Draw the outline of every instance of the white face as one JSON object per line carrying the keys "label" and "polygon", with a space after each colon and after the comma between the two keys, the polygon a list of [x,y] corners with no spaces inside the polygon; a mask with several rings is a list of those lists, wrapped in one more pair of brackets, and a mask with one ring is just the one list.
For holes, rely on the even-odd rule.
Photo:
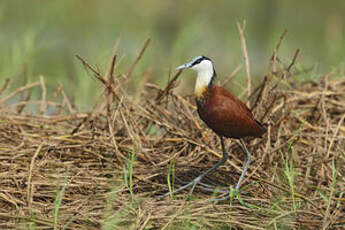
{"label": "white face", "polygon": [[212,61],[205,57],[201,56],[197,56],[191,61],[176,68],[178,70],[184,69],[186,68],[190,68],[198,72],[206,72],[213,71],[213,66]]}
{"label": "white face", "polygon": [[209,60],[202,60],[200,63],[196,64],[190,68],[194,70],[199,74],[206,75],[211,75],[212,77],[213,73],[213,65],[211,61]]}
{"label": "white face", "polygon": [[[197,78],[195,88],[195,93],[198,97],[199,96],[204,92],[205,87],[207,87],[212,80],[214,76],[214,70],[212,61],[207,58],[201,57],[203,56],[198,56],[188,63],[185,64],[178,67],[177,66],[177,70],[186,69],[184,68],[189,68],[197,72]],[[198,63],[196,62],[201,61]]]}
{"label": "white face", "polygon": [[211,61],[206,59],[207,60],[203,60],[199,63],[191,67],[191,69],[197,72],[197,78],[195,88],[195,93],[198,97],[199,96],[204,92],[205,87],[207,87],[212,80],[214,73],[213,65]]}

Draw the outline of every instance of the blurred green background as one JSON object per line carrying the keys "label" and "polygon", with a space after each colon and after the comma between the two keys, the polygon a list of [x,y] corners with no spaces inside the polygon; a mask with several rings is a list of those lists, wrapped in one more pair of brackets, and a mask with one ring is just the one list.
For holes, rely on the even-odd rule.
{"label": "blurred green background", "polygon": [[[68,94],[82,109],[88,109],[100,93],[100,84],[89,75],[73,55],[78,54],[103,71],[108,63],[116,40],[120,38],[119,55],[121,61],[118,72],[125,71],[133,61],[147,38],[153,38],[150,45],[134,73],[132,80],[134,86],[139,83],[144,72],[148,69],[153,70],[150,80],[162,85],[167,82],[169,67],[175,67],[188,61],[195,56],[200,55],[209,56],[214,60],[219,77],[227,77],[239,64],[243,63],[240,39],[235,22],[247,20],[246,38],[253,78],[262,78],[268,67],[268,61],[276,42],[283,30],[287,29],[288,33],[282,45],[279,56],[286,62],[290,59],[297,48],[301,49],[299,64],[305,68],[316,67],[319,72],[326,72],[336,68],[343,70],[345,65],[345,0],[324,1],[312,0],[291,0],[287,1],[267,0],[256,1],[252,0],[236,1],[197,1],[191,0],[183,1],[161,0],[129,1],[61,0],[57,1],[37,0],[1,0],[0,8],[0,85],[7,76],[12,79],[11,88],[38,80],[40,74],[45,77],[50,95],[60,82]],[[181,82],[181,88],[193,88],[194,78]],[[236,80],[240,85],[245,72],[243,68]],[[239,89],[232,84],[235,91]],[[192,75],[186,71],[184,75]]]}

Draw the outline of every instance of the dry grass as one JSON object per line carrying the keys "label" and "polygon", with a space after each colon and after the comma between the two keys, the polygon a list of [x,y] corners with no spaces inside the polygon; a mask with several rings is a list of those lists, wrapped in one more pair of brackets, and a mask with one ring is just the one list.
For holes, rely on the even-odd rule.
{"label": "dry grass", "polygon": [[[193,200],[186,200],[187,190],[173,197],[158,200],[155,196],[168,191],[167,178],[169,163],[175,170],[175,174],[186,181],[215,164],[221,157],[220,144],[217,137],[201,123],[197,115],[192,97],[176,95],[173,90],[175,83],[181,72],[176,74],[164,90],[147,82],[148,72],[135,96],[127,96],[126,89],[132,73],[143,52],[138,57],[127,73],[120,74],[115,71],[116,55],[111,58],[109,69],[105,74],[97,72],[86,61],[82,62],[104,86],[104,91],[99,101],[89,113],[76,112],[60,86],[57,90],[54,98],[47,99],[44,79],[6,94],[7,83],[1,91],[0,124],[0,228],[65,229],[187,229],[195,228],[212,229],[341,229],[345,224],[344,172],[345,147],[345,77],[332,73],[308,82],[300,82],[293,67],[298,51],[291,64],[284,66],[277,57],[280,41],[272,57],[270,70],[261,84],[252,90],[249,102],[257,118],[267,124],[268,131],[262,139],[247,139],[248,146],[253,155],[253,161],[246,177],[241,198],[252,207],[243,206],[237,199],[216,204],[204,202],[212,195],[199,188],[195,191]],[[230,161],[204,180],[221,187],[235,184],[240,174],[244,160],[244,155],[236,141],[226,141],[230,154]],[[28,95],[32,87],[42,87],[42,100],[30,100],[29,95],[14,105],[6,102],[17,95]],[[34,115],[29,115],[35,108],[39,112]]]}

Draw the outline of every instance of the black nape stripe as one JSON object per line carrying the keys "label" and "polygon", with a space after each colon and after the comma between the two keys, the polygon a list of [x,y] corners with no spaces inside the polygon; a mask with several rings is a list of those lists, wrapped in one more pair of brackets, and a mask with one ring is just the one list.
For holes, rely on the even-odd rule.
{"label": "black nape stripe", "polygon": [[215,69],[213,67],[213,75],[210,82],[209,82],[208,86],[211,87],[212,87],[217,76]]}
{"label": "black nape stripe", "polygon": [[203,56],[199,56],[201,57],[199,58],[192,63],[192,67],[193,66],[200,63],[200,62],[204,60],[208,60],[211,61],[211,59],[207,57]]}

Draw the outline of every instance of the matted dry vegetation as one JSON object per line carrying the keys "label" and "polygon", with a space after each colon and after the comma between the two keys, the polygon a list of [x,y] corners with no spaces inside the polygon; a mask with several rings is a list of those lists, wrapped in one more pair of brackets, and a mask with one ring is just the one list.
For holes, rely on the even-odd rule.
{"label": "matted dry vegetation", "polygon": [[[268,132],[260,139],[245,139],[254,157],[243,185],[241,197],[250,207],[242,205],[238,199],[224,201],[216,204],[205,201],[212,196],[198,186],[191,200],[186,200],[188,190],[169,198],[157,199],[156,195],[168,192],[167,177],[169,163],[178,177],[189,180],[213,165],[222,157],[219,140],[199,119],[195,109],[193,97],[176,95],[173,89],[181,72],[177,73],[164,89],[148,82],[149,74],[144,75],[136,95],[127,95],[126,90],[134,68],[146,48],[147,43],[135,62],[124,75],[115,72],[116,54],[111,60],[108,71],[102,75],[81,58],[82,62],[105,87],[101,98],[92,111],[85,113],[76,111],[60,86],[52,98],[46,98],[44,79],[18,89],[11,93],[6,93],[7,84],[1,89],[0,138],[0,228],[67,229],[196,229],[250,229],[343,229],[345,222],[344,174],[345,144],[345,77],[338,74],[331,73],[314,80],[306,82],[297,81],[299,75],[293,67],[298,51],[290,63],[285,65],[277,61],[279,42],[272,57],[269,71],[260,85],[252,93],[249,101],[256,118],[267,124]],[[244,155],[237,142],[227,140],[227,146],[231,155],[227,163],[205,179],[207,183],[219,186],[228,186],[236,183],[244,162]],[[17,95],[28,93],[34,87],[42,87],[42,100],[36,101],[27,98],[15,104],[6,103]],[[38,112],[34,115],[30,112],[35,104]]]}

